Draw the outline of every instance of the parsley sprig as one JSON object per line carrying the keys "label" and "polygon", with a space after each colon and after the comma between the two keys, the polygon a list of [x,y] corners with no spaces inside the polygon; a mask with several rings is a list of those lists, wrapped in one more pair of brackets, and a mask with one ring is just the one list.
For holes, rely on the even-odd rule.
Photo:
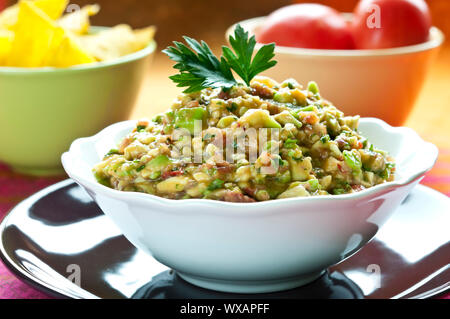
{"label": "parsley sprig", "polygon": [[199,42],[194,39],[187,37],[183,37],[188,45],[175,41],[174,45],[162,51],[177,63],[173,67],[181,72],[169,78],[176,83],[178,87],[187,87],[183,93],[190,93],[199,91],[205,88],[221,88],[225,91],[238,84],[233,75],[232,70],[241,77],[244,82],[249,86],[251,80],[258,74],[276,65],[277,62],[273,60],[274,55],[275,44],[267,44],[261,47],[254,56],[254,51],[256,44],[256,40],[254,36],[249,38],[249,34],[238,24],[233,35],[229,39],[232,49],[222,46],[222,55],[219,60],[212,52],[208,45],[203,41]]}
{"label": "parsley sprig", "polygon": [[223,55],[232,69],[244,80],[247,85],[250,85],[250,81],[258,74],[276,65],[278,63],[272,59],[275,55],[274,53],[275,45],[274,43],[265,45],[260,48],[252,60],[254,49],[256,45],[256,40],[254,35],[249,40],[248,33],[238,24],[235,30],[234,37],[230,36],[229,41],[235,53],[234,54],[230,48],[224,46],[222,47]]}

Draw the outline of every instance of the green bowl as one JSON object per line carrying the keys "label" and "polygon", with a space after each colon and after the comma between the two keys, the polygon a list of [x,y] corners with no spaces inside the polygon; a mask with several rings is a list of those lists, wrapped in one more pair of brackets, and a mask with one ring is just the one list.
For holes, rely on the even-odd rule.
{"label": "green bowl", "polygon": [[14,171],[34,175],[55,175],[63,172],[60,160],[61,154],[68,149],[72,141],[80,137],[92,135],[110,124],[128,119],[137,99],[145,75],[157,45],[153,41],[149,46],[137,52],[112,61],[87,64],[63,69],[51,68],[20,68],[0,67],[0,161],[10,165]]}

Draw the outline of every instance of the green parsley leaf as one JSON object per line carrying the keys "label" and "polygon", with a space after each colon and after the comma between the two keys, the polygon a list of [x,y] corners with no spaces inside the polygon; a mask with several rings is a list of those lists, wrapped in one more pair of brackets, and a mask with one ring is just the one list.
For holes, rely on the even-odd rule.
{"label": "green parsley leaf", "polygon": [[218,60],[204,41],[199,42],[194,39],[185,36],[184,38],[189,47],[180,42],[173,42],[175,47],[169,47],[162,51],[178,64],[173,67],[181,72],[169,78],[176,83],[178,87],[188,87],[183,93],[190,93],[199,91],[205,88],[220,88],[228,90],[237,83],[232,74],[230,67],[225,59]]}
{"label": "green parsley leaf", "polygon": [[229,41],[234,51],[234,54],[230,48],[223,46],[222,49],[223,55],[232,69],[242,78],[247,85],[250,85],[250,81],[258,74],[276,65],[278,63],[272,59],[275,55],[274,51],[275,47],[274,43],[265,45],[261,47],[252,59],[256,42],[255,36],[249,37],[249,33],[244,30],[240,25],[237,24],[234,35],[229,37]]}
{"label": "green parsley leaf", "polygon": [[199,42],[194,39],[187,37],[183,37],[188,45],[175,41],[173,45],[162,51],[171,59],[177,63],[173,67],[181,72],[169,78],[178,85],[176,87],[187,87],[183,93],[191,93],[199,91],[206,88],[221,88],[225,91],[238,84],[232,73],[232,69],[249,85],[252,78],[258,74],[274,66],[277,62],[272,60],[274,55],[275,44],[263,45],[253,57],[256,40],[253,35],[249,40],[249,35],[239,24],[235,30],[234,37],[230,35],[230,42],[234,52],[229,47],[222,47],[223,56],[218,59],[212,52],[208,46],[204,41]]}

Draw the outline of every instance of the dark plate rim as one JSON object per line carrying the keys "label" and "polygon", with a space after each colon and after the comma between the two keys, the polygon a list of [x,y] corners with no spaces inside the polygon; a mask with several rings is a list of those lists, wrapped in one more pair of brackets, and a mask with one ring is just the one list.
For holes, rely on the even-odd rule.
{"label": "dark plate rim", "polygon": [[[34,276],[21,267],[20,265],[13,262],[6,251],[3,243],[4,241],[3,235],[6,228],[9,217],[14,214],[15,210],[26,202],[41,198],[61,188],[77,183],[71,179],[67,179],[44,188],[27,198],[23,200],[8,211],[0,223],[0,259],[12,274],[29,286],[51,297],[59,299],[83,299],[86,297],[61,289],[41,280],[39,277]],[[428,299],[443,296],[445,293],[450,292],[450,285],[445,285],[445,284],[418,295],[411,295],[415,291],[411,291],[408,298]],[[440,194],[440,193],[430,188],[423,185],[418,186],[418,188],[426,188]],[[94,296],[93,294],[83,289],[83,290]]]}
{"label": "dark plate rim", "polygon": [[79,299],[82,297],[73,295],[69,293],[42,281],[41,279],[32,275],[26,271],[19,265],[13,262],[4,248],[3,239],[4,230],[6,229],[8,219],[19,206],[23,205],[26,201],[31,201],[35,198],[40,198],[56,190],[70,185],[75,182],[71,179],[67,179],[47,187],[39,191],[18,203],[6,213],[0,224],[0,259],[12,274],[29,286],[51,297],[59,299]]}

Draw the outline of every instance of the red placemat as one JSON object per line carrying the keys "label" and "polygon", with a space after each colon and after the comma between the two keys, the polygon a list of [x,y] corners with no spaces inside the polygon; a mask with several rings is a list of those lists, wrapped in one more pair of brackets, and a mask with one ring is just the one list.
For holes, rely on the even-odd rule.
{"label": "red placemat", "polygon": [[[6,165],[0,163],[0,220],[2,220],[6,213],[18,203],[31,195],[44,188],[68,177],[42,178],[31,177],[13,173]],[[15,276],[10,273],[0,260],[0,299],[38,299],[49,298],[46,295],[32,288],[18,280]]]}
{"label": "red placemat", "polygon": [[[0,164],[0,221],[9,210],[18,203],[29,196],[38,191],[65,178],[64,176],[51,178],[39,178],[26,176],[13,173],[6,165]],[[23,283],[19,280],[0,262],[0,299],[43,299],[49,297]],[[438,190],[450,197],[450,150],[441,150],[438,162],[432,171],[423,179],[423,184]],[[450,299],[450,292],[441,298]]]}

